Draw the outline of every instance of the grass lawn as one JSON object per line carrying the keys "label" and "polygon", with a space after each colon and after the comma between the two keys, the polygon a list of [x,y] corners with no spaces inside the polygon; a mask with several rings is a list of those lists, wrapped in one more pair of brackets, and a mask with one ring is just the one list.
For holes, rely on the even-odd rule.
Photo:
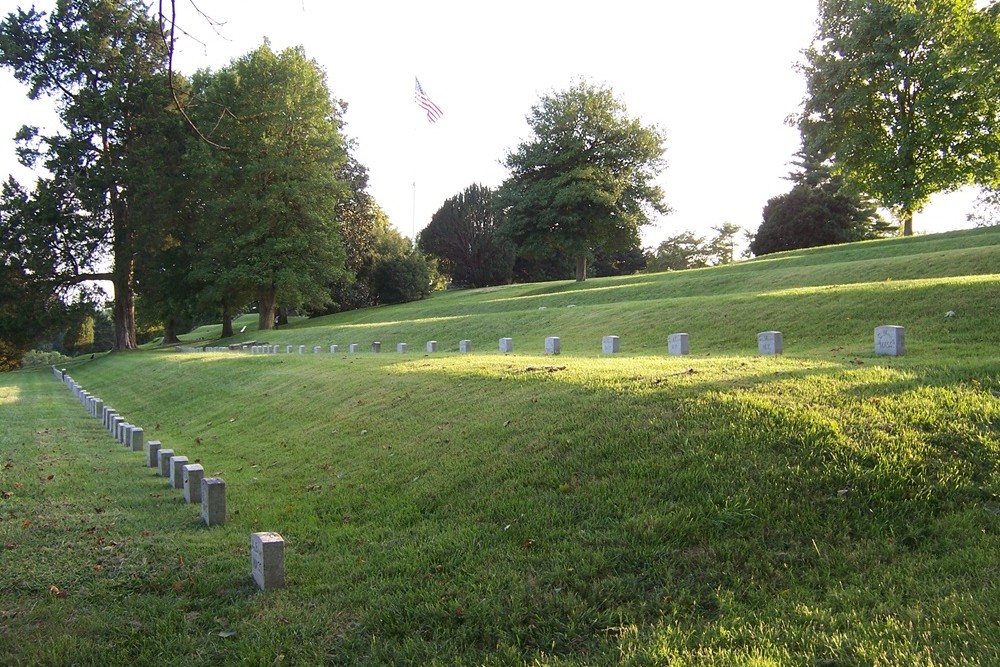
{"label": "grass lawn", "polygon": [[[227,525],[208,529],[182,496],[109,436],[47,371],[0,374],[0,664],[839,665],[1000,665],[1000,363],[996,322],[1000,296],[1000,230],[974,231],[787,253],[727,267],[675,273],[449,292],[421,302],[304,320],[270,333],[249,329],[236,339],[292,345],[362,344],[360,354],[191,354],[160,350],[106,356],[66,366],[74,378],[154,438],[227,481]],[[275,530],[286,539],[286,589],[260,593],[249,579],[249,534]],[[907,326],[907,356],[875,357],[872,329],[883,323]],[[782,330],[786,354],[773,358],[756,355],[756,333]],[[666,336],[679,331],[690,333],[691,356],[666,356]],[[204,327],[186,336],[187,344],[214,344],[219,327]],[[620,335],[622,354],[601,354],[601,336]],[[543,338],[560,335],[563,355],[543,356]],[[496,351],[501,336],[514,337],[515,354]],[[460,339],[473,339],[474,354],[457,353]],[[426,340],[439,340],[439,354],[424,354]],[[393,353],[397,342],[409,343],[410,354]],[[366,352],[377,339],[384,353]]]}

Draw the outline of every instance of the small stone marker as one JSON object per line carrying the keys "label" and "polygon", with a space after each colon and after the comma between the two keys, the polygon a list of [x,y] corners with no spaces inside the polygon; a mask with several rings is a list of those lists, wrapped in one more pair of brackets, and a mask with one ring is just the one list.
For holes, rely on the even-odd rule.
{"label": "small stone marker", "polygon": [[132,427],[130,438],[131,451],[136,452],[142,452],[143,450],[144,430],[140,427]]}
{"label": "small stone marker", "polygon": [[298,353],[300,354],[304,354],[305,352],[305,345],[300,345],[298,348]]}
{"label": "small stone marker", "polygon": [[170,480],[170,487],[177,489],[183,489],[183,466],[188,465],[189,461],[188,456],[173,456],[169,458]]}
{"label": "small stone marker", "polygon": [[225,483],[223,479],[215,477],[201,479],[201,517],[207,526],[221,525],[225,523],[226,515]]}
{"label": "small stone marker", "polygon": [[544,344],[546,354],[556,355],[560,354],[561,348],[559,337],[546,337]]}
{"label": "small stone marker", "polygon": [[102,418],[104,408],[103,401],[99,400],[95,400],[93,407],[92,415],[98,418]]}
{"label": "small stone marker", "polygon": [[437,341],[428,341],[425,348],[427,353],[433,353],[437,352],[438,346]]}
{"label": "small stone marker", "polygon": [[407,353],[408,349],[408,344],[406,343],[398,343],[397,346],[397,353]]}
{"label": "small stone marker", "polygon": [[149,441],[146,445],[146,467],[154,468],[158,468],[158,453],[161,446],[161,441]]}
{"label": "small stone marker", "polygon": [[159,476],[169,478],[170,474],[170,460],[174,453],[173,449],[164,449],[160,448],[157,454]]}
{"label": "small stone marker", "polygon": [[359,345],[355,343],[349,345],[349,352],[352,353],[357,353],[359,349]]}
{"label": "small stone marker", "polygon": [[381,342],[377,341],[371,343],[371,351],[374,353],[379,353],[381,349]]}
{"label": "small stone marker", "polygon": [[286,352],[287,354],[291,354],[293,350],[293,346],[291,345],[287,345],[286,348]]}
{"label": "small stone marker", "polygon": [[499,341],[499,351],[505,354],[509,354],[513,352],[513,339],[508,337],[506,338],[501,338]]}
{"label": "small stone marker", "polygon": [[314,354],[319,354],[321,351],[321,346],[314,346],[313,350]]}
{"label": "small stone marker", "polygon": [[777,355],[783,353],[783,339],[781,331],[768,331],[764,332],[760,332],[757,337],[758,341],[758,349],[760,355]]}
{"label": "small stone marker", "polygon": [[204,473],[203,466],[199,464],[189,464],[182,466],[182,483],[185,503],[201,503],[202,480],[204,479]]}
{"label": "small stone marker", "polygon": [[284,541],[280,534],[271,532],[251,533],[250,549],[252,577],[258,588],[265,591],[284,587]]}
{"label": "small stone marker", "polygon": [[874,331],[875,354],[879,355],[898,356],[905,356],[905,328],[901,326],[889,325],[876,327]]}
{"label": "small stone marker", "polygon": [[602,352],[605,354],[616,354],[620,352],[620,341],[618,336],[611,335],[602,337]]}
{"label": "small stone marker", "polygon": [[339,346],[335,344],[331,345],[329,349],[331,354],[337,354],[339,350]]}
{"label": "small stone marker", "polygon": [[472,353],[472,340],[461,340],[459,343],[459,351],[462,353]]}
{"label": "small stone marker", "polygon": [[676,333],[668,336],[668,355],[685,355],[689,354],[689,335],[686,333]]}

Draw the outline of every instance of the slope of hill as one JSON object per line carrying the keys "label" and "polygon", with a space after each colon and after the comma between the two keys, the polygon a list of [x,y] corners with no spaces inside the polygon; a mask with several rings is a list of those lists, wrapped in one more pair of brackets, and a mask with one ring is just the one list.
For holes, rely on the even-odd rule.
{"label": "slope of hill", "polygon": [[[451,292],[418,303],[318,318],[263,335],[250,329],[241,338],[295,345],[361,344],[363,354],[187,354],[163,351],[111,356],[69,367],[73,377],[164,443],[227,481],[229,520],[222,528],[204,529],[193,510],[99,428],[47,373],[0,375],[3,517],[6,580],[0,586],[0,662],[387,664],[987,664],[1000,661],[1000,585],[994,576],[1000,545],[1000,376],[997,365],[1000,230],[975,231],[788,253],[728,267],[656,275]],[[249,532],[277,531],[287,539],[287,589],[257,594],[247,578]],[[872,329],[882,323],[907,326],[907,356],[876,357]],[[757,356],[757,331],[784,331],[784,356]],[[666,336],[679,330],[691,334],[691,356],[666,356]],[[622,355],[601,354],[602,335],[620,335]],[[561,336],[563,355],[542,356],[543,338]],[[209,343],[219,328],[206,327],[189,335],[190,344]],[[514,337],[515,354],[497,352],[500,336]],[[458,340],[473,339],[476,353],[457,354]],[[442,353],[423,353],[426,340],[438,340]],[[383,354],[367,352],[372,340],[383,342]],[[394,353],[397,341],[410,344],[409,354]]]}

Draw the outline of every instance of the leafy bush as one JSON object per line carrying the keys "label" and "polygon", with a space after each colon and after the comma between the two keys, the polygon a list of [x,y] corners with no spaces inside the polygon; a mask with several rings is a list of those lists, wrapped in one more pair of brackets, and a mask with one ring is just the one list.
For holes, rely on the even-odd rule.
{"label": "leafy bush", "polygon": [[23,355],[21,362],[21,366],[25,368],[34,368],[55,365],[71,360],[71,358],[55,351],[48,351],[32,350]]}

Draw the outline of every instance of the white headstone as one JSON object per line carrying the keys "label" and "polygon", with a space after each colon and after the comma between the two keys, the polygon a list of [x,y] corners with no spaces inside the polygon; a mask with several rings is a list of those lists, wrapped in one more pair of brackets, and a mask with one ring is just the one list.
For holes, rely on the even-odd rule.
{"label": "white headstone", "polygon": [[398,343],[397,346],[397,353],[407,353],[408,349],[408,347],[407,343]]}
{"label": "white headstone", "polygon": [[605,354],[616,354],[620,352],[620,341],[618,336],[611,335],[611,336],[602,336],[602,352]]}
{"label": "white headstone", "polygon": [[300,354],[304,354],[306,346],[304,345],[300,345],[298,348],[298,353]]}
{"label": "white headstone", "polygon": [[768,331],[764,332],[760,332],[757,337],[758,341],[758,349],[760,355],[777,355],[783,353],[783,339],[781,331]]}
{"label": "white headstone", "polygon": [[223,479],[215,477],[202,478],[201,499],[201,516],[204,522],[208,526],[221,525],[225,523],[226,517],[226,507],[225,484]]}
{"label": "white headstone", "polygon": [[355,343],[353,343],[349,345],[349,352],[352,353],[357,353],[359,349],[359,345]]}
{"label": "white headstone", "polygon": [[286,352],[287,354],[291,354],[293,351],[293,346],[291,345],[287,345],[286,348]]}
{"label": "white headstone", "polygon": [[380,341],[376,341],[371,343],[371,351],[374,353],[379,353],[381,349],[381,343]]}
{"label": "white headstone", "polygon": [[900,356],[905,355],[905,328],[901,326],[889,325],[884,325],[875,328],[874,332],[875,352],[877,355]]}
{"label": "white headstone", "polygon": [[188,456],[175,456],[169,458],[170,482],[170,487],[177,489],[183,489],[183,467],[189,463]]}
{"label": "white headstone", "polygon": [[428,341],[425,348],[427,353],[433,353],[437,352],[438,346],[437,341]]}
{"label": "white headstone", "polygon": [[187,464],[182,467],[182,483],[185,502],[189,504],[201,502],[202,481],[204,477],[204,473],[203,466],[199,464]]}
{"label": "white headstone", "polygon": [[157,457],[159,476],[169,478],[170,474],[170,458],[174,455],[174,451],[171,449],[164,449],[160,448],[157,453]]}
{"label": "white headstone", "polygon": [[250,549],[251,559],[251,571],[253,579],[258,588],[265,591],[284,587],[284,540],[280,534],[271,532],[251,533]]}
{"label": "white headstone", "polygon": [[544,344],[546,354],[556,355],[560,354],[561,348],[559,337],[546,337]]}
{"label": "white headstone", "polygon": [[685,355],[689,354],[689,335],[686,333],[676,333],[668,335],[668,355]]}
{"label": "white headstone", "polygon": [[130,443],[131,451],[136,452],[142,452],[143,448],[144,430],[140,427],[131,427]]}
{"label": "white headstone", "polygon": [[146,467],[154,468],[158,468],[158,454],[162,442],[154,440],[155,441],[149,441],[146,445]]}
{"label": "white headstone", "polygon": [[461,340],[459,343],[459,351],[462,353],[472,353],[472,340]]}
{"label": "white headstone", "polygon": [[513,352],[513,339],[508,337],[499,339],[499,351],[505,354],[509,354]]}
{"label": "white headstone", "polygon": [[331,345],[330,344],[329,352],[330,350],[330,354],[334,354],[338,353],[339,349],[339,346],[335,344]]}

